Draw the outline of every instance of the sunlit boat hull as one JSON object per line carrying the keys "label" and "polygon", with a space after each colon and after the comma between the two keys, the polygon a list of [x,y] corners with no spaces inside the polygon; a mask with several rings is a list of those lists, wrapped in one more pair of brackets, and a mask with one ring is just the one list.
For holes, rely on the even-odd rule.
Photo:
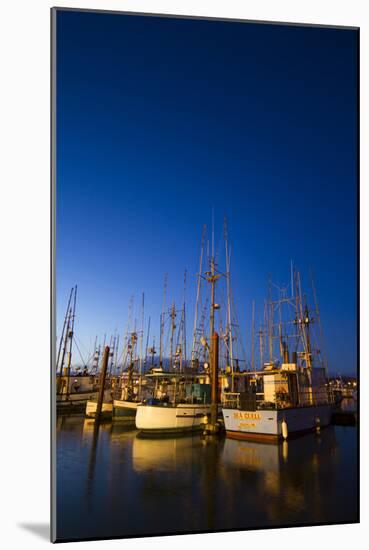
{"label": "sunlit boat hull", "polygon": [[83,392],[66,394],[57,395],[57,404],[58,406],[64,404],[62,403],[75,402],[82,402],[86,403],[88,400],[92,400],[96,399],[98,395],[98,391],[85,391],[87,392]]}
{"label": "sunlit boat hull", "polygon": [[194,404],[179,404],[175,406],[155,405],[140,405],[137,407],[136,424],[137,429],[144,433],[155,434],[184,433],[198,431],[204,428],[210,413],[210,405]]}
{"label": "sunlit boat hull", "polygon": [[322,428],[329,425],[331,421],[332,411],[332,405],[328,405],[311,406],[273,410],[243,410],[228,408],[223,408],[223,415],[225,428],[227,437],[239,439],[258,440],[278,440],[283,438],[282,431],[282,422],[286,420],[288,437],[297,435],[314,430],[318,427]]}
{"label": "sunlit boat hull", "polygon": [[130,418],[134,419],[136,415],[137,410],[138,402],[135,402],[123,400],[113,400],[113,413],[115,417],[119,417]]}
{"label": "sunlit boat hull", "polygon": [[[97,405],[97,401],[87,401],[86,406],[86,410],[85,414],[87,418],[94,418],[96,417]],[[103,402],[101,412],[101,417],[104,418],[111,418],[113,411],[113,403],[111,402]]]}

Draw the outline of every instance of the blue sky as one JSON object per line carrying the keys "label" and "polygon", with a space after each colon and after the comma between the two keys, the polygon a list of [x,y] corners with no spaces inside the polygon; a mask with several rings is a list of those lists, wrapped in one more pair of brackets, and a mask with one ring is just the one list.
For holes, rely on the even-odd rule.
{"label": "blue sky", "polygon": [[70,288],[78,283],[76,333],[87,354],[97,335],[111,334],[116,328],[122,335],[126,326],[130,296],[134,294],[137,318],[142,295],[145,291],[145,315],[151,317],[151,333],[158,343],[164,274],[168,272],[168,303],[183,300],[183,272],[187,269],[188,334],[191,332],[202,227],[210,224],[214,208],[216,243],[220,240],[224,215],[228,218],[229,236],[232,252],[232,284],[247,355],[251,354],[249,338],[252,299],[256,301],[257,320],[262,311],[269,272],[277,283],[289,282],[291,258],[301,271],[303,282],[308,283],[309,267],[313,269],[325,335],[330,372],[354,372],[356,367],[356,191],[357,169],[357,33],[353,30],[303,27],[61,11],[57,14],[57,331],[59,335]]}

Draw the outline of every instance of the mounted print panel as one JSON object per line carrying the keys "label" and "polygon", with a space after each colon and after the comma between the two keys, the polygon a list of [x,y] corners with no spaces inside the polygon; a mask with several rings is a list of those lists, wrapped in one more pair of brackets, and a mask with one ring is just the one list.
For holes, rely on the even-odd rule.
{"label": "mounted print panel", "polygon": [[358,522],[357,396],[358,392],[358,84],[359,29],[351,28],[60,9],[52,9],[52,94],[53,284],[54,290],[52,380],[52,540],[59,542]]}

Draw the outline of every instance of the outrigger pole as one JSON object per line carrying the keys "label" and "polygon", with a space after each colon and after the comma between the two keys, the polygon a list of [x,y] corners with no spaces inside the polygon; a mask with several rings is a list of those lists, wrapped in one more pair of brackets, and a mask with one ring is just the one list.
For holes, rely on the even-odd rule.
{"label": "outrigger pole", "polygon": [[[59,347],[56,364],[56,371],[58,372],[59,361],[62,347],[65,338],[65,331],[67,324],[68,319],[69,321],[69,310],[71,302],[74,289],[74,287],[72,287],[70,293],[67,307],[63,325],[62,333],[60,339]],[[62,366],[64,359],[65,349],[65,345],[64,346],[64,351],[63,358],[61,364],[60,370],[60,374],[62,374]]]}
{"label": "outrigger pole", "polygon": [[68,376],[67,385],[67,391],[69,394],[69,382],[71,365],[72,353],[72,347],[74,335],[74,328],[75,316],[76,304],[77,288],[77,284],[74,289],[74,293],[73,308],[71,318],[71,327],[69,333],[68,331],[69,343],[68,363],[67,366],[67,378]]}

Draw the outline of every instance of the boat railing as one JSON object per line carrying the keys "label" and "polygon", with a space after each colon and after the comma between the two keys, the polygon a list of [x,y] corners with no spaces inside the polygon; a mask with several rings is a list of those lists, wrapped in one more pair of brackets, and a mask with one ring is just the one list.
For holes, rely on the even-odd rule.
{"label": "boat railing", "polygon": [[223,407],[226,408],[239,408],[240,402],[240,393],[238,392],[224,392],[222,395],[221,402]]}
{"label": "boat railing", "polygon": [[221,403],[224,408],[238,409],[246,406],[248,408],[257,410],[301,407],[308,406],[316,406],[328,404],[332,402],[329,395],[325,389],[312,391],[311,388],[299,392],[299,394],[294,400],[288,392],[276,392],[274,399],[266,402],[264,392],[257,392],[252,394],[248,397],[253,397],[253,401],[246,404],[242,401],[241,392],[224,392],[222,396]]}

